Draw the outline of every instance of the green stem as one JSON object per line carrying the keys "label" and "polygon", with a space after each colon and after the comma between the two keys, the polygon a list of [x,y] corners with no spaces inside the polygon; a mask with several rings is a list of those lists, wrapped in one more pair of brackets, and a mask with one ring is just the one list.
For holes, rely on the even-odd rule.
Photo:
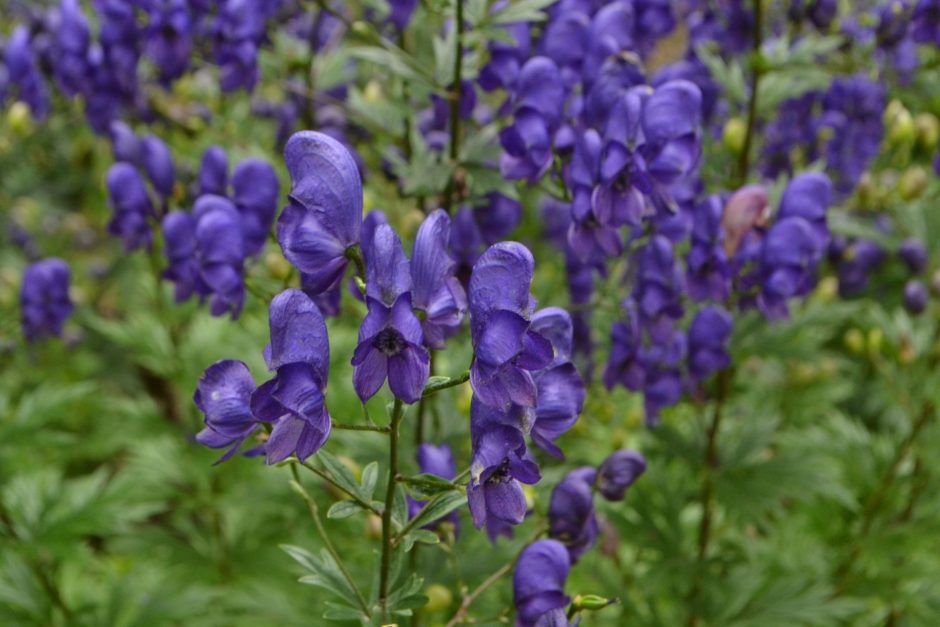
{"label": "green stem", "polygon": [[713,520],[714,496],[714,483],[713,470],[719,466],[718,445],[718,435],[724,411],[725,402],[727,398],[734,372],[728,368],[719,372],[717,376],[717,393],[711,422],[706,433],[706,444],[703,457],[703,475],[700,500],[702,505],[702,513],[699,524],[696,559],[692,585],[689,596],[689,615],[687,623],[688,627],[695,627],[699,622],[696,605],[701,595],[703,582],[703,572],[711,539],[711,532]]}
{"label": "green stem", "polygon": [[462,99],[462,76],[463,54],[464,12],[464,0],[455,0],[455,48],[453,72],[453,82],[450,94],[449,110],[450,136],[449,156],[454,170],[448,182],[444,195],[443,208],[447,213],[451,213],[457,182],[461,136],[460,104]]}
{"label": "green stem", "polygon": [[382,433],[389,433],[390,431],[389,427],[385,426],[365,424],[352,424],[332,422],[332,428],[334,429],[356,431],[366,431]]}
{"label": "green stem", "polygon": [[319,516],[319,511],[316,502],[302,486],[296,463],[290,465],[293,478],[291,484],[294,489],[304,500],[319,535],[328,551],[336,563],[343,576],[356,596],[357,602],[362,610],[367,616],[371,615],[368,603],[347,569],[335,547],[330,540]]}
{"label": "green stem", "polygon": [[739,155],[737,167],[737,174],[738,184],[742,185],[746,182],[750,166],[751,149],[756,132],[758,99],[760,80],[764,69],[761,60],[761,48],[763,40],[763,0],[754,0],[754,21],[752,63],[752,79],[750,96],[748,106],[748,114],[744,144]]}
{"label": "green stem", "polygon": [[382,547],[379,592],[379,602],[383,624],[387,622],[389,614],[388,601],[392,545],[392,512],[394,504],[398,474],[398,457],[399,427],[403,413],[403,402],[396,397],[394,404],[390,424],[389,465],[388,478],[384,509],[382,513]]}
{"label": "green stem", "polygon": [[455,377],[428,384],[424,389],[422,393],[422,398],[425,398],[442,390],[458,386],[468,381],[470,377],[470,371],[468,370]]}

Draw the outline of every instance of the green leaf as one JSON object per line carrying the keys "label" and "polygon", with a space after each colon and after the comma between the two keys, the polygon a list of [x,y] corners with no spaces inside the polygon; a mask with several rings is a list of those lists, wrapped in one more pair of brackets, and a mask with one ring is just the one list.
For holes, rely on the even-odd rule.
{"label": "green leaf", "polygon": [[412,481],[407,480],[403,482],[412,497],[421,500],[426,500],[440,493],[450,491],[459,490],[460,488],[450,481],[432,474],[424,473],[410,478]]}
{"label": "green leaf", "polygon": [[327,513],[327,518],[334,519],[342,519],[347,518],[362,511],[365,511],[357,501],[349,500],[343,500],[333,504],[329,509]]}
{"label": "green leaf", "polygon": [[403,544],[405,552],[410,551],[415,543],[419,543],[431,545],[439,544],[440,540],[439,536],[430,530],[422,529],[417,529],[408,533],[403,539]]}
{"label": "green leaf", "polygon": [[341,621],[357,621],[364,622],[368,621],[368,617],[360,610],[356,608],[338,604],[327,601],[325,604],[328,609],[323,614],[323,618],[330,620]]}
{"label": "green leaf", "polygon": [[360,491],[359,485],[351,471],[341,462],[331,454],[322,449],[316,455],[329,473],[335,482],[345,490],[365,500]]}
{"label": "green leaf", "polygon": [[515,2],[506,3],[505,8],[492,16],[492,22],[496,24],[507,24],[526,21],[533,22],[539,22],[545,19],[546,15],[542,10],[555,3],[556,0],[520,0]]}
{"label": "green leaf", "polygon": [[466,495],[461,491],[452,491],[443,493],[431,500],[415,517],[410,523],[416,530],[429,524],[446,516],[466,502]]}
{"label": "green leaf", "polygon": [[355,605],[357,601],[355,593],[346,581],[334,559],[325,549],[321,550],[320,555],[316,556],[305,549],[292,545],[280,545],[281,548],[311,574],[302,576],[299,581],[304,584],[319,587],[331,592],[345,601],[351,606]]}
{"label": "green leaf", "polygon": [[391,73],[412,82],[417,83],[431,91],[440,91],[440,87],[435,82],[433,77],[419,61],[396,46],[388,44],[381,46],[370,46],[354,48],[351,51],[351,56],[374,63]]}
{"label": "green leaf", "polygon": [[362,482],[360,490],[365,501],[370,501],[374,493],[378,478],[379,466],[378,462],[374,461],[366,466],[362,472]]}

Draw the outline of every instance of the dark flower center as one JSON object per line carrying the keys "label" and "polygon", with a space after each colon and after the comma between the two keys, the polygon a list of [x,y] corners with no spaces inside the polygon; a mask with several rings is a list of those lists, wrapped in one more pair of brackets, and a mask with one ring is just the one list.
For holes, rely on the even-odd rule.
{"label": "dark flower center", "polygon": [[392,328],[386,328],[379,332],[373,341],[373,347],[387,356],[392,356],[397,354],[404,350],[407,345],[406,341],[402,336],[400,332]]}

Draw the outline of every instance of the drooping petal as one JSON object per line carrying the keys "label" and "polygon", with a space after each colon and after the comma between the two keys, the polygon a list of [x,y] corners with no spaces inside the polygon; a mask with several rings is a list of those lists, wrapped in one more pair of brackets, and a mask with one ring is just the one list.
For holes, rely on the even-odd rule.
{"label": "drooping petal", "polygon": [[328,379],[330,356],[329,340],[325,322],[316,304],[302,291],[295,289],[289,289],[276,296],[272,301],[269,310],[271,349],[268,365],[270,369],[278,369],[283,365],[293,363],[307,363],[313,366],[322,386],[326,386]]}

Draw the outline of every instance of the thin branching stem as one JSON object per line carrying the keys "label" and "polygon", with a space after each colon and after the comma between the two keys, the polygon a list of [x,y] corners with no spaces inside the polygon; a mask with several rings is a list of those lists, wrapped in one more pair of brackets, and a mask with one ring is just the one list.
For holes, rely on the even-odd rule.
{"label": "thin branching stem", "polygon": [[389,464],[388,477],[384,509],[382,513],[382,545],[379,592],[379,602],[383,623],[387,622],[389,613],[388,602],[390,579],[391,555],[393,546],[392,527],[392,512],[394,504],[398,475],[398,458],[399,426],[403,413],[403,404],[401,400],[396,398],[394,404],[390,424]]}
{"label": "thin branching stem", "polygon": [[299,464],[329,483],[337,489],[348,496],[359,505],[373,514],[377,516],[381,516],[382,512],[371,504],[363,499],[358,495],[350,491],[341,485],[336,481],[327,473],[319,469],[307,462],[301,463],[295,457],[288,460],[293,465]]}
{"label": "thin branching stem", "polygon": [[450,136],[449,155],[453,170],[444,193],[443,207],[446,212],[451,213],[457,184],[461,138],[460,106],[462,98],[463,35],[464,31],[464,0],[455,0],[455,42],[453,76],[453,81],[449,96],[449,114]]}
{"label": "thin branching stem", "polygon": [[358,604],[367,617],[371,615],[369,605],[355,581],[347,569],[335,547],[332,543],[319,515],[319,510],[316,502],[303,486],[301,482],[299,472],[295,463],[290,465],[293,480],[291,484],[295,491],[300,495],[307,505],[308,511],[323,542],[325,547],[337,565],[341,573],[354,593]]}

